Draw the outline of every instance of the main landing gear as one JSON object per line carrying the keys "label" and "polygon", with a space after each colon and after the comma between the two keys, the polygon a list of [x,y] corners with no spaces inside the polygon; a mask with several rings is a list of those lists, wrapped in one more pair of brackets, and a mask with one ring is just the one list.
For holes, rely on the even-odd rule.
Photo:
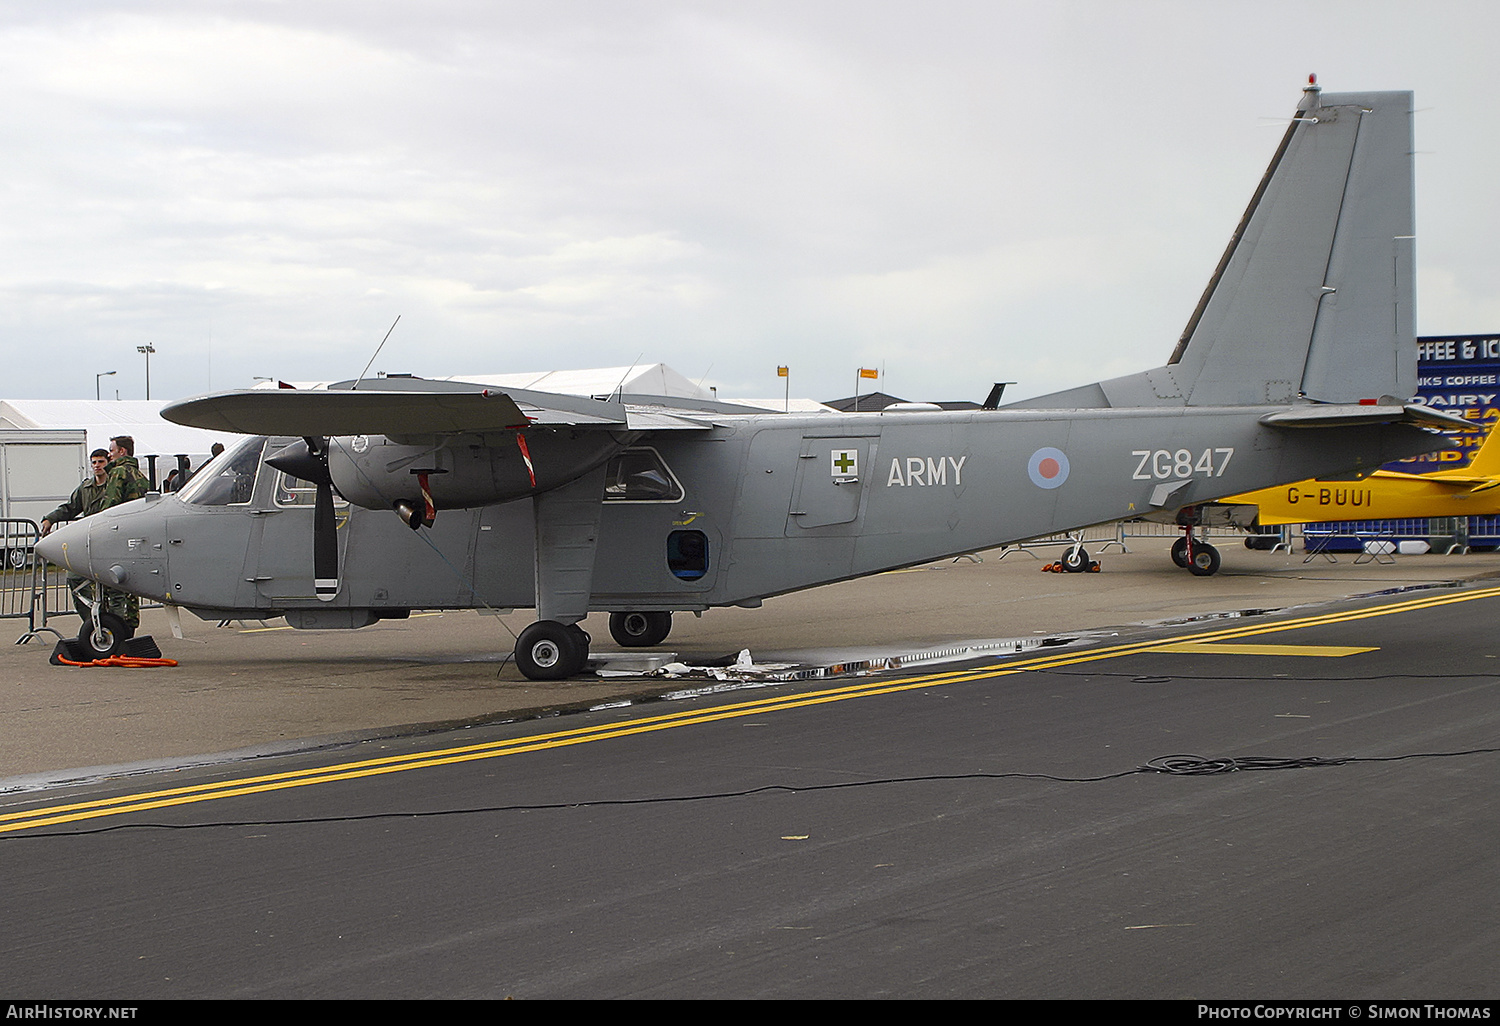
{"label": "main landing gear", "polygon": [[549,620],[534,622],[523,631],[517,641],[515,652],[516,663],[523,675],[531,680],[561,680],[581,672],[587,662],[591,636],[576,624],[564,624]]}
{"label": "main landing gear", "polygon": [[672,615],[670,611],[638,612],[611,613],[609,619],[609,630],[615,641],[624,647],[651,647],[662,643],[670,632],[672,625]]}
{"label": "main landing gear", "polygon": [[[523,675],[530,680],[561,680],[582,672],[588,661],[591,637],[579,624],[565,624],[551,620],[542,620],[529,625],[519,636],[515,650],[516,663]],[[672,627],[671,611],[632,612],[610,613],[609,626],[614,641],[625,647],[652,647],[665,640]]]}
{"label": "main landing gear", "polygon": [[1208,543],[1193,537],[1191,527],[1184,528],[1184,536],[1175,541],[1171,548],[1171,559],[1178,567],[1185,568],[1195,576],[1211,576],[1219,570],[1221,563],[1221,558],[1217,549]]}

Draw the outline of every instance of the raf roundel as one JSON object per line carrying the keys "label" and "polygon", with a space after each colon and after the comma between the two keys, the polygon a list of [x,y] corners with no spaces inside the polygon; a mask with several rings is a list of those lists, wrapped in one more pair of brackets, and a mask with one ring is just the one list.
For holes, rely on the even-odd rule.
{"label": "raf roundel", "polygon": [[1070,466],[1067,456],[1059,449],[1051,447],[1043,447],[1033,454],[1028,463],[1028,474],[1033,483],[1042,489],[1053,489],[1062,485],[1068,477]]}

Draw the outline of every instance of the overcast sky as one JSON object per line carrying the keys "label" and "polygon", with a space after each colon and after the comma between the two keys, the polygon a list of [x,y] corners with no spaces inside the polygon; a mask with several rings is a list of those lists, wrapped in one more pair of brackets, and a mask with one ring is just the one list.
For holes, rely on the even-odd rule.
{"label": "overcast sky", "polygon": [[5,370],[0,397],[91,397],[101,371],[105,396],[144,397],[143,345],[150,342],[153,398],[250,386],[255,376],[321,380],[358,374],[397,315],[402,319],[371,370],[440,376],[664,362],[726,396],[780,396],[776,364],[792,366],[792,394],[824,399],[850,394],[858,365],[885,368],[879,388],[912,399],[982,399],[993,380],[1016,380],[1016,398],[1158,365],[1166,360],[1313,71],[1327,90],[1416,90],[1418,333],[1500,332],[1500,113],[1500,5],[1489,3],[1004,2],[829,0],[703,2],[410,0],[74,3],[0,2],[0,118],[7,172],[0,179],[0,324]]}

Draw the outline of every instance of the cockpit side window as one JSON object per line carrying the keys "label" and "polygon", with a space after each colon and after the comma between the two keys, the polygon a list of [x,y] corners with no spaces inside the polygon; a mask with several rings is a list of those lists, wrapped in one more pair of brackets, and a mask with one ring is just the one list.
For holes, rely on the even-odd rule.
{"label": "cockpit side window", "polygon": [[247,505],[251,500],[255,480],[266,440],[264,436],[245,439],[235,448],[227,451],[202,468],[177,495],[182,501],[199,506]]}

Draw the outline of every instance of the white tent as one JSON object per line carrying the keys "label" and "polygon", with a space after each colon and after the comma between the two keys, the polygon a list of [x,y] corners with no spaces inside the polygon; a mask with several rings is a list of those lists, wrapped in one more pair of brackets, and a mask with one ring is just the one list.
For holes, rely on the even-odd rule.
{"label": "white tent", "polygon": [[0,428],[44,430],[83,429],[88,433],[88,449],[108,448],[111,436],[130,435],[135,439],[135,452],[143,471],[149,467],[147,457],[156,455],[158,480],[175,467],[177,454],[188,454],[195,469],[207,458],[215,441],[231,444],[235,437],[175,424],[160,418],[160,410],[172,400],[101,400],[13,399],[0,401]]}
{"label": "white tent", "polygon": [[[724,401],[779,412],[833,412],[829,407],[809,399],[742,399],[717,396],[664,364],[657,363],[644,365],[552,371],[493,374],[463,374],[432,378],[428,380],[468,382],[501,389],[511,388],[580,396],[607,396],[618,391],[628,395],[649,395]],[[304,389],[325,388],[332,382],[292,382],[293,387]],[[277,388],[276,382],[262,382],[257,388]]]}
{"label": "white tent", "polygon": [[700,387],[663,363],[632,366],[521,373],[466,375],[456,375],[438,380],[463,381],[503,388],[507,387],[571,395],[602,396],[621,391],[627,394],[645,394],[710,400],[714,393]]}
{"label": "white tent", "polygon": [[[712,392],[698,386],[663,363],[635,366],[495,374],[488,373],[433,376],[424,380],[466,382],[498,388],[526,389],[567,395],[602,396],[621,390],[628,394],[647,394],[712,400]],[[291,381],[285,383],[297,389],[323,389],[334,383],[330,381]],[[262,381],[255,388],[277,388],[280,383],[273,381]]]}

